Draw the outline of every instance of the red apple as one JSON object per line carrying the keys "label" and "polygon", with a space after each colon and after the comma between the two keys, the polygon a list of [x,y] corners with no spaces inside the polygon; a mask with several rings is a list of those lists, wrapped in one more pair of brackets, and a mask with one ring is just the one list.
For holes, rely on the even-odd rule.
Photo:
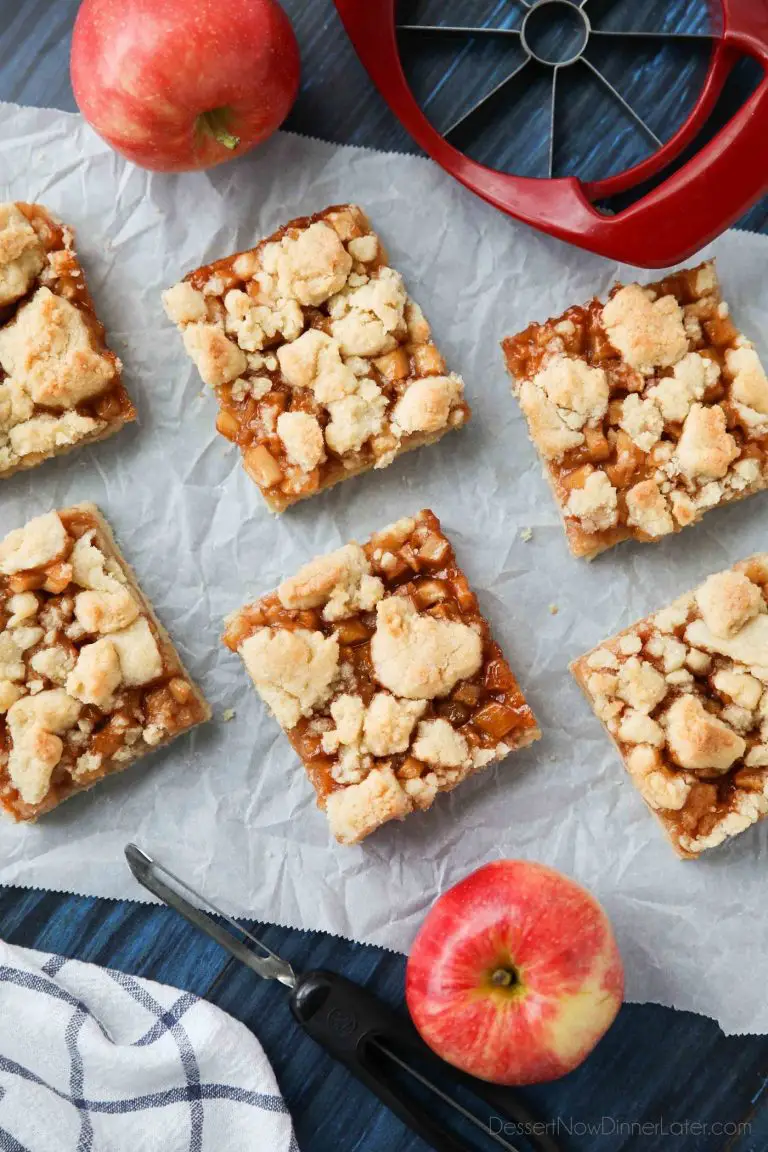
{"label": "red apple", "polygon": [[85,119],[116,150],[141,167],[161,171],[184,171],[211,167],[245,152],[271,135],[287,115],[297,94],[300,68],[298,46],[289,20],[275,0],[84,0],[78,12],[72,44],[71,73],[75,98]]}
{"label": "red apple", "polygon": [[406,989],[407,1004],[416,1027],[427,1044],[447,1062],[481,1079],[507,1085],[531,1084],[558,1078],[581,1064],[615,1019],[623,999],[623,964],[605,911],[589,892],[566,876],[542,864],[502,859],[477,870],[438,899],[418,933],[407,966]]}

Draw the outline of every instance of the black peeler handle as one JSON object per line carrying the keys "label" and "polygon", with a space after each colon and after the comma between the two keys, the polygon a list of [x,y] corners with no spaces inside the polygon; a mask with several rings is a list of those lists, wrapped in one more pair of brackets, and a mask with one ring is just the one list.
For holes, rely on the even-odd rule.
{"label": "black peeler handle", "polygon": [[[560,1152],[550,1134],[539,1134],[542,1126],[517,1095],[509,1090],[477,1080],[447,1065],[435,1055],[421,1039],[409,1019],[397,1013],[364,988],[333,972],[315,971],[300,975],[291,995],[291,1010],[302,1028],[334,1058],[341,1063],[409,1127],[438,1152],[471,1152],[466,1143],[451,1132],[417,1099],[406,1091],[396,1073],[398,1066],[429,1088],[433,1083],[431,1073],[445,1081],[446,1073],[454,1083],[468,1088],[518,1131],[537,1152]],[[498,1147],[513,1152],[524,1152],[517,1138],[498,1135],[494,1141]],[[468,1113],[439,1089],[436,1094],[468,1118]],[[490,1130],[475,1120],[475,1124],[488,1134]]]}

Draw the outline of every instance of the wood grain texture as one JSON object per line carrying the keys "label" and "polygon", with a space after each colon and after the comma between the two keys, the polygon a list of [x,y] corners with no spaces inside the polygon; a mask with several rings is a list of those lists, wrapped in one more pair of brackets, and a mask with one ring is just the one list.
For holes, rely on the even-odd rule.
{"label": "wood grain texture", "polygon": [[[425,1147],[293,1026],[283,992],[229,961],[218,948],[165,908],[18,889],[0,889],[0,936],[12,943],[58,952],[169,983],[206,996],[253,1028],[267,1051],[294,1116],[302,1152],[420,1152]],[[526,1092],[544,1118],[559,1122],[561,1147],[585,1152],[764,1152],[768,1147],[768,1039],[757,1037],[725,1038],[712,1020],[648,1005],[626,1005],[612,1030],[585,1064],[564,1080]],[[301,40],[304,74],[301,96],[285,127],[330,140],[409,152],[417,151],[368,81],[338,22],[331,0],[283,0]],[[68,74],[68,50],[78,0],[0,0],[0,100],[75,110]],[[505,71],[510,59],[474,39],[424,51],[403,47],[410,78],[434,121],[459,116]],[[613,82],[663,136],[684,118],[701,79],[701,56],[666,48],[599,61]],[[641,143],[616,111],[599,113],[593,88],[575,83],[563,107],[563,136],[557,140],[558,168],[593,175],[619,169],[639,158]],[[299,968],[328,967],[369,985],[394,1005],[402,1004],[404,958],[328,936],[264,926],[264,940]],[[470,147],[484,163],[539,164],[548,147],[547,126],[529,92],[497,110]],[[696,30],[705,27],[704,0],[587,0],[598,26]],[[401,5],[401,19],[514,26],[520,12],[515,0],[412,0]],[[746,67],[730,86],[719,122],[734,111],[754,79]],[[744,219],[743,226],[768,232],[768,201],[761,202]],[[714,1126],[706,1134],[695,1124]]]}

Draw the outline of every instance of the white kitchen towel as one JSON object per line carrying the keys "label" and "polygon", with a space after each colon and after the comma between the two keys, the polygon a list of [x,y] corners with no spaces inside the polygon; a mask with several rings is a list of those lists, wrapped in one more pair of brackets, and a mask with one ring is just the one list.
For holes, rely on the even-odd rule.
{"label": "white kitchen towel", "polygon": [[88,964],[0,943],[0,1148],[5,1152],[211,1152],[299,1152],[290,1117],[262,1047],[247,1028],[214,1006],[184,991]]}

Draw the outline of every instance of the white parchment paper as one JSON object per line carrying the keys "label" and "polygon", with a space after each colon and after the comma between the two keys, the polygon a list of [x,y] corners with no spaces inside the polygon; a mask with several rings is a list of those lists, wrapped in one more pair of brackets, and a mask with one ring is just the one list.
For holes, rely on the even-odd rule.
{"label": "white parchment paper", "polygon": [[[123,863],[123,844],[133,838],[234,913],[406,950],[431,901],[470,870],[499,856],[535,858],[565,871],[593,889],[612,917],[627,966],[629,998],[705,1012],[730,1032],[768,1032],[764,974],[768,932],[765,892],[768,822],[698,862],[679,862],[631,785],[606,737],[566,670],[570,659],[718,570],[766,545],[766,496],[708,515],[704,523],[656,546],[623,545],[590,565],[569,556],[557,514],[506,379],[498,342],[502,336],[602,291],[631,271],[528,231],[473,197],[425,159],[351,149],[280,133],[251,157],[206,174],[151,176],[119,160],[75,115],[0,105],[0,199],[39,200],[76,227],[91,288],[139,410],[139,423],[109,441],[0,484],[0,537],[33,515],[83,499],[96,501],[217,714],[212,723],[28,828],[0,822],[0,882],[136,900],[143,896]],[[439,799],[431,811],[387,827],[356,849],[334,845],[304,772],[235,658],[218,642],[223,616],[296,570],[303,562],[427,505],[438,514],[546,733],[542,741]],[[288,219],[347,199],[363,204],[425,312],[451,367],[463,374],[475,416],[466,430],[273,519],[231,448],[214,432],[215,400],[201,385],[160,305],[160,292],[193,266],[250,245]],[[766,354],[768,244],[762,236],[731,232],[712,246],[735,318]]]}

